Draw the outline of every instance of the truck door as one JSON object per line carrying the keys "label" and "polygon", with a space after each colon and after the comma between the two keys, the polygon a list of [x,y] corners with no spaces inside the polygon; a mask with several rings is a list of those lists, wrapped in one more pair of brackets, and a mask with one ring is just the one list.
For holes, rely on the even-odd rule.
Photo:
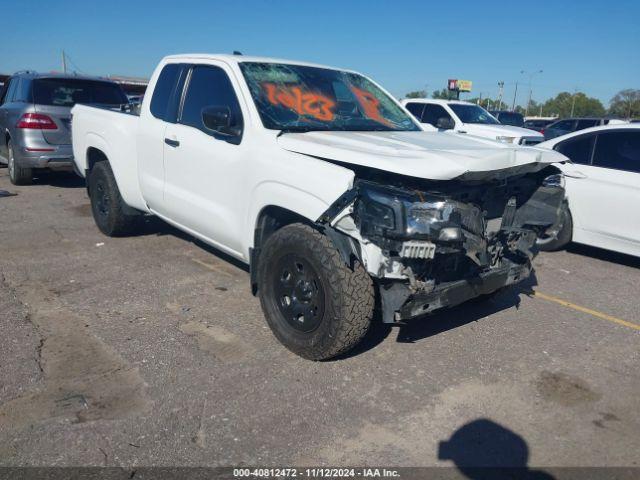
{"label": "truck door", "polygon": [[224,64],[193,65],[187,76],[183,101],[176,124],[167,124],[164,139],[165,184],[163,209],[169,217],[195,233],[205,237],[214,244],[235,256],[240,256],[241,242],[242,208],[246,195],[246,142],[242,142],[242,134],[235,136],[224,135],[205,127],[203,120],[203,109],[212,108],[228,111],[232,126],[242,132],[243,116],[239,102],[230,78],[231,73]]}
{"label": "truck door", "polygon": [[143,107],[139,124],[138,139],[138,161],[140,185],[143,196],[151,209],[162,213],[163,205],[165,176],[164,155],[164,141],[167,125],[176,123],[178,107],[184,82],[189,65],[179,64],[166,64],[161,71],[154,87],[148,110]]}

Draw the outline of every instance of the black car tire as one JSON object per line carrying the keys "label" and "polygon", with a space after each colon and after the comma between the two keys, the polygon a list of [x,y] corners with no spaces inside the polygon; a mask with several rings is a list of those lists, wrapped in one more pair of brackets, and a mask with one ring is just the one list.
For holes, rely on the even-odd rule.
{"label": "black car tire", "polygon": [[33,183],[33,173],[32,168],[27,168],[19,166],[15,160],[12,143],[10,139],[7,144],[8,152],[8,164],[9,176],[10,180],[13,185],[27,185]]}
{"label": "black car tire", "polygon": [[112,171],[107,161],[101,161],[94,166],[89,175],[89,193],[94,220],[101,232],[110,237],[130,235],[136,232],[140,226],[143,215],[124,213],[131,208],[127,207],[122,198]]}
{"label": "black car tire", "polygon": [[258,268],[258,292],[267,323],[279,341],[287,348],[301,357],[312,360],[322,360],[334,357],[349,350],[359,343],[368,330],[372,319],[374,306],[374,290],[371,278],[360,263],[356,262],[353,269],[348,267],[329,238],[310,226],[297,223],[283,227],[269,237],[261,251]]}
{"label": "black car tire", "polygon": [[561,224],[561,228],[555,236],[551,237],[542,237],[538,238],[537,243],[538,248],[542,251],[554,251],[562,249],[568,245],[572,240],[573,227],[572,218],[568,205],[565,204],[562,209],[560,218]]}

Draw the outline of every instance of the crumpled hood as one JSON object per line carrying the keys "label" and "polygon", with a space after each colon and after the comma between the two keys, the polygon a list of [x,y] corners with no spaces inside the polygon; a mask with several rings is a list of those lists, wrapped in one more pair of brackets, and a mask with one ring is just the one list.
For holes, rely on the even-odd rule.
{"label": "crumpled hood", "polygon": [[[324,132],[286,133],[278,137],[278,144],[285,150],[348,164],[354,164],[409,176],[434,180],[449,180],[474,172],[487,172],[486,178],[490,178],[495,171],[531,165],[533,171],[551,163],[566,161],[566,157],[552,150],[508,145],[485,139],[458,134],[454,135],[437,132]],[[477,173],[474,178],[482,178]]]}
{"label": "crumpled hood", "polygon": [[465,123],[461,129],[472,135],[477,135],[495,138],[498,136],[511,136],[519,138],[524,137],[537,137],[544,138],[543,135],[536,131],[520,127],[508,125],[475,124]]}

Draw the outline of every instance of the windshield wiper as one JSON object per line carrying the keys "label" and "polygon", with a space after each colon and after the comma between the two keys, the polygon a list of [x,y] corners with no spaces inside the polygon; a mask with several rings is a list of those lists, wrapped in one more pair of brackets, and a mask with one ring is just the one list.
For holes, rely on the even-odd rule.
{"label": "windshield wiper", "polygon": [[316,128],[308,126],[294,126],[292,127],[286,127],[280,130],[277,136],[278,137],[286,133],[305,133],[313,131],[327,131],[330,129],[324,128]]}

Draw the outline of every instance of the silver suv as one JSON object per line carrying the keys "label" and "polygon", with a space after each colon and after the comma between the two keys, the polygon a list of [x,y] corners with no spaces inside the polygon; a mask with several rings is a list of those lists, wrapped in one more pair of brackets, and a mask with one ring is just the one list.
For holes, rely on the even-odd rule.
{"label": "silver suv", "polygon": [[0,163],[8,164],[10,180],[15,185],[31,183],[34,168],[72,169],[73,159],[70,124],[71,120],[71,108],[77,103],[108,105],[120,105],[129,103],[125,94],[118,84],[104,79],[56,74],[40,74],[32,72],[18,72],[8,80],[0,96]]}

